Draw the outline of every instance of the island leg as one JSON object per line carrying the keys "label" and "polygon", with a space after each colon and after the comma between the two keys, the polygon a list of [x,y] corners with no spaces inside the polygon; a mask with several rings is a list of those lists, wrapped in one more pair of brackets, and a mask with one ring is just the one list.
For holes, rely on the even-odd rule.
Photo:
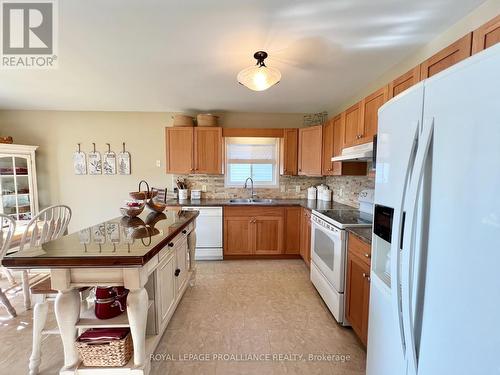
{"label": "island leg", "polygon": [[145,364],[145,341],[148,306],[148,295],[143,286],[142,288],[130,290],[127,299],[127,311],[134,349],[134,364],[139,367]]}
{"label": "island leg", "polygon": [[77,331],[76,325],[79,319],[80,307],[80,295],[77,289],[59,290],[55,303],[55,313],[63,345],[64,355],[64,368],[69,368],[75,366],[78,361],[78,354],[75,346],[75,342]]}

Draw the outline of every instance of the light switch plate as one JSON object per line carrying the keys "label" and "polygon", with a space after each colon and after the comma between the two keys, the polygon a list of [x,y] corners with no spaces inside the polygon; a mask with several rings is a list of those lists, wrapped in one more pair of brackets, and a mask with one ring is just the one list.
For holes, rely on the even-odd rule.
{"label": "light switch plate", "polygon": [[296,185],[295,189],[296,193],[300,193],[301,190],[299,185]]}
{"label": "light switch plate", "polygon": [[160,160],[156,160],[156,167],[161,167],[161,161]]}
{"label": "light switch plate", "polygon": [[285,193],[286,189],[286,186],[285,185],[281,185],[280,188],[281,193]]}
{"label": "light switch plate", "polygon": [[207,190],[207,186],[206,185],[202,185],[202,190],[201,188],[202,192],[206,192]]}

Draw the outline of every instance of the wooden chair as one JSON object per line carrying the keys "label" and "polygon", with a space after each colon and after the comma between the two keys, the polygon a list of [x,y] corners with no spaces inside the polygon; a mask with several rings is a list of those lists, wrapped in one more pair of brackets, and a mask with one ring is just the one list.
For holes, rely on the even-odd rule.
{"label": "wooden chair", "polygon": [[[9,216],[0,213],[0,261],[2,260],[6,253],[9,248],[12,237],[15,230],[16,224],[15,220]],[[15,317],[17,315],[15,310],[8,299],[0,287],[0,303],[6,308],[8,312],[11,317]]]}
{"label": "wooden chair", "polygon": [[[46,242],[54,240],[62,236],[65,232],[70,221],[72,214],[71,210],[68,206],[62,205],[56,205],[47,208],[41,211],[34,217],[29,222],[21,238],[19,247],[19,251],[22,251],[25,246],[34,247],[39,246]],[[24,302],[26,310],[31,308],[30,288],[29,283],[28,271],[24,270],[22,273],[22,284],[24,296]]]}
{"label": "wooden chair", "polygon": [[[23,289],[28,288],[28,295],[32,294],[35,300],[35,305],[33,311],[33,333],[32,352],[29,363],[29,375],[38,374],[38,370],[41,360],[41,340],[43,334],[59,334],[59,330],[46,330],[45,325],[47,320],[48,310],[48,300],[54,301],[58,291],[51,289],[51,281],[50,276],[33,285],[30,289],[27,276],[25,280],[23,273]],[[71,210],[68,206],[60,205],[49,207],[43,210],[29,222],[22,237],[19,249],[21,250],[27,245],[30,247],[39,246],[46,242],[57,239],[64,234],[70,221],[72,214]],[[31,304],[30,298],[28,303]]]}

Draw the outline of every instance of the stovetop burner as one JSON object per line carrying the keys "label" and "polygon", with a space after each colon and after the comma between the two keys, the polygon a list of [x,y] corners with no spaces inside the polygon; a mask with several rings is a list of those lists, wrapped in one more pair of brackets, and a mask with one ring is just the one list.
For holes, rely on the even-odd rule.
{"label": "stovetop burner", "polygon": [[373,219],[372,215],[362,212],[358,210],[339,210],[334,209],[330,210],[315,210],[313,211],[316,215],[330,223],[340,228],[344,228],[350,226],[362,226],[367,227],[372,225]]}

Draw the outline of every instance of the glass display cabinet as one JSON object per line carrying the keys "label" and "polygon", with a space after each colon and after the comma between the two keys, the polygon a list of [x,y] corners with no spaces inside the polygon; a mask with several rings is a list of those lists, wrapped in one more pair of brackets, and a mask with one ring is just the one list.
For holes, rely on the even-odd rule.
{"label": "glass display cabinet", "polygon": [[0,144],[0,212],[21,221],[30,220],[38,211],[38,202],[35,159],[35,151],[38,146],[31,146],[7,144]]}

